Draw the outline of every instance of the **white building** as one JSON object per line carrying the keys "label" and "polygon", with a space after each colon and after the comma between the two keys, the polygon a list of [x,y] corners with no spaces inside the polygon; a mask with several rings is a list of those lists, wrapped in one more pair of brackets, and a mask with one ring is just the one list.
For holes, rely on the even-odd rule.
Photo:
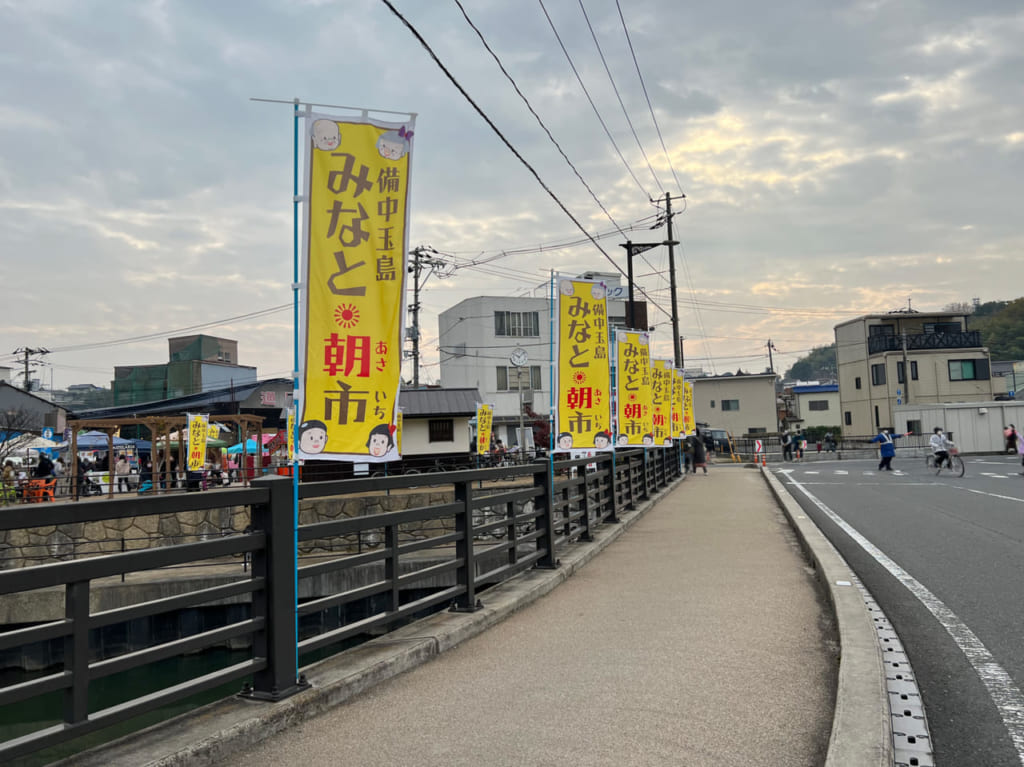
{"label": "white building", "polygon": [[[529,446],[531,421],[541,420],[546,425],[551,404],[552,367],[549,362],[553,342],[552,304],[548,297],[516,297],[480,296],[464,300],[439,314],[440,385],[447,389],[477,389],[485,403],[494,405],[494,434],[508,447],[519,445],[518,429],[521,415]],[[623,327],[627,306],[625,289],[620,283],[618,274],[586,273],[581,278],[603,280],[609,287],[608,318],[610,327]],[[646,306],[636,301],[645,312],[637,314],[646,320]]]}
{"label": "white building", "polygon": [[793,398],[793,411],[798,423],[803,428],[814,427],[836,427],[841,425],[842,417],[838,384],[799,384],[791,387]]}

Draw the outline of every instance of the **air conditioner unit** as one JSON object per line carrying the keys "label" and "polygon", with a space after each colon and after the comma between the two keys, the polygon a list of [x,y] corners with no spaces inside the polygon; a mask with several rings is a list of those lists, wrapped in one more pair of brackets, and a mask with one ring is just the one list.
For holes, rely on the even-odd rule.
{"label": "air conditioner unit", "polygon": [[524,390],[521,395],[523,404],[526,405],[532,405],[534,401],[534,393],[532,390],[528,391]]}

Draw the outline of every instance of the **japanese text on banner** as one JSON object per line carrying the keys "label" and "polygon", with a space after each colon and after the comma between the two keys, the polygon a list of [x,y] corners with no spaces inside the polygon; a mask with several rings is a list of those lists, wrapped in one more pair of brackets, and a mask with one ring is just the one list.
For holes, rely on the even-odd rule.
{"label": "japanese text on banner", "polygon": [[617,408],[617,445],[622,446],[654,445],[653,414],[651,398],[651,368],[649,346],[649,336],[645,333],[620,331],[616,333],[617,345],[616,370]]}
{"label": "japanese text on banner", "polygon": [[672,437],[681,439],[686,436],[683,414],[684,412],[684,398],[683,371],[675,367],[672,371],[672,410],[671,414],[672,432]]}
{"label": "japanese text on banner", "polygon": [[479,455],[486,455],[489,453],[492,434],[493,416],[493,406],[486,404],[478,404],[476,412],[477,428],[476,453]]}
{"label": "japanese text on banner", "polygon": [[606,287],[602,282],[557,278],[558,296],[558,346],[559,352],[556,450],[565,451],[584,448],[595,449],[611,449],[610,372],[609,364]]}
{"label": "japanese text on banner", "polygon": [[204,468],[207,439],[209,431],[208,415],[187,414],[188,434],[188,453],[187,466],[189,471],[200,471]]}
{"label": "japanese text on banner", "polygon": [[307,289],[302,409],[297,457],[336,460],[385,461],[399,458],[396,436],[404,321],[405,261],[412,123],[398,124],[310,116],[307,149],[309,157]]}
{"label": "japanese text on banner", "polygon": [[671,425],[672,394],[672,376],[671,361],[666,359],[655,359],[652,366],[652,389],[654,444],[660,446],[671,446],[672,442]]}
{"label": "japanese text on banner", "polygon": [[684,381],[684,429],[686,435],[694,434],[696,428],[693,407],[693,386],[692,382]]}

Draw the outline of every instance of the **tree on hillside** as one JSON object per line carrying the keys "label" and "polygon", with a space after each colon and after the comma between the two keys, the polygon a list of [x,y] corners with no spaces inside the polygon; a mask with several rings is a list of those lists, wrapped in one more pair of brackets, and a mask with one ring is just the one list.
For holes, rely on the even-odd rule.
{"label": "tree on hillside", "polygon": [[[1009,302],[989,302],[993,304],[1004,304],[1001,308],[994,312],[983,315],[975,313],[968,324],[970,328],[980,331],[983,345],[989,348],[992,359],[999,360],[1024,360],[1024,298],[1019,298]],[[984,308],[990,304],[982,304]]]}
{"label": "tree on hillside", "polygon": [[786,373],[784,377],[791,380],[812,380],[833,379],[837,377],[836,347],[834,343],[827,346],[816,347],[807,355],[798,360]]}

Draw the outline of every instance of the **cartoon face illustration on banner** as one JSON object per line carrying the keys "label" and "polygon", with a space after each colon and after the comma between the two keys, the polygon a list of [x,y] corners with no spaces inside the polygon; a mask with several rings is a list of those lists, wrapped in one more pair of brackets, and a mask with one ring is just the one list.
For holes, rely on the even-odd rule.
{"label": "cartoon face illustration on banner", "polygon": [[299,448],[302,452],[310,454],[317,454],[322,452],[327,442],[327,427],[322,421],[316,420],[311,420],[302,423],[299,427]]}
{"label": "cartoon face illustration on banner", "polygon": [[395,426],[387,424],[379,424],[372,429],[368,437],[366,445],[371,456],[378,457],[383,457],[395,447],[394,436]]}
{"label": "cartoon face illustration on banner", "polygon": [[405,156],[408,152],[410,147],[410,141],[413,135],[413,130],[407,130],[404,126],[398,130],[391,130],[384,133],[379,137],[377,144],[377,148],[381,157],[391,160],[398,160]]}
{"label": "cartoon face illustration on banner", "polygon": [[315,148],[326,151],[332,151],[338,148],[340,141],[340,132],[337,123],[332,120],[320,119],[313,122],[312,129],[312,137]]}

